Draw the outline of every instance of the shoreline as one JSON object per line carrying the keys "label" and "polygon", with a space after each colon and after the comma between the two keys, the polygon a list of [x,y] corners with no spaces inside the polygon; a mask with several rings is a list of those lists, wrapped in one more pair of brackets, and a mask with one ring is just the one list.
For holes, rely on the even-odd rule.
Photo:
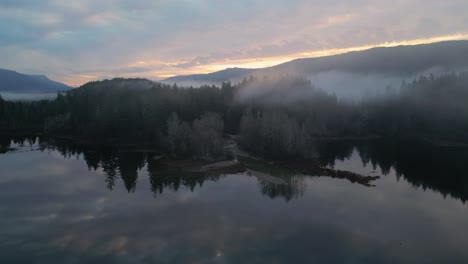
{"label": "shoreline", "polygon": [[[265,174],[270,174],[274,171],[281,171],[283,175],[301,175],[313,177],[327,177],[343,179],[369,187],[376,186],[371,183],[381,177],[377,176],[368,176],[362,175],[348,171],[337,170],[325,167],[319,165],[317,158],[312,158],[309,160],[294,160],[290,159],[278,160],[270,160],[261,156],[255,155],[240,148],[237,143],[234,136],[227,137],[225,141],[225,154],[221,157],[210,161],[191,158],[174,159],[169,157],[166,153],[147,143],[115,143],[108,141],[102,141],[77,139],[70,137],[58,136],[56,137],[46,137],[46,144],[54,145],[61,142],[67,144],[78,145],[83,147],[106,148],[114,148],[119,151],[148,153],[153,155],[150,162],[156,162],[162,165],[171,167],[189,172],[202,174],[207,176],[215,174],[218,175],[232,173],[246,173],[250,171],[255,171]],[[0,153],[5,153],[16,150],[15,148],[7,147],[0,147]],[[282,183],[286,182],[281,176],[275,181],[271,182]],[[341,140],[351,140],[348,138]],[[272,178],[278,178],[273,175]],[[339,139],[333,138],[334,141]]]}
{"label": "shoreline", "polygon": [[[129,141],[124,143],[121,139],[111,138],[105,139],[89,138],[67,135],[48,135],[35,129],[29,131],[21,129],[22,130],[0,130],[0,136],[9,137],[41,137],[56,140],[61,140],[68,141],[74,144],[87,145],[94,145],[104,147],[131,148],[137,148],[149,149],[153,151],[156,149],[155,144],[151,142]],[[326,137],[320,136],[311,139],[320,142],[361,141],[388,140],[400,142],[409,142],[437,147],[452,148],[450,147],[464,148],[468,148],[468,143],[446,140],[434,140],[423,137],[409,137],[405,138],[388,136],[374,135],[369,135],[365,136],[337,136]],[[225,140],[233,140],[235,141],[238,135],[225,134]]]}

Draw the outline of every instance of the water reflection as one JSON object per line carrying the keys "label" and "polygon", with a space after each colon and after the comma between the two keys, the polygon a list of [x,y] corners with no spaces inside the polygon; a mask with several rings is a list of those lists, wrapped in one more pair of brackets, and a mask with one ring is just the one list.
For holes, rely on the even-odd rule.
{"label": "water reflection", "polygon": [[273,199],[278,197],[282,197],[285,201],[289,201],[293,199],[297,199],[303,196],[305,192],[306,188],[304,177],[300,176],[293,176],[288,178],[287,182],[284,184],[277,184],[266,181],[259,180],[259,183],[262,194],[267,196]]}
{"label": "water reflection", "polygon": [[[2,147],[18,149],[0,157],[0,189],[0,263],[76,263],[77,259],[82,263],[419,263],[467,263],[468,255],[465,249],[468,239],[461,230],[468,229],[466,206],[454,199],[445,199],[431,191],[415,190],[404,181],[462,199],[467,194],[453,184],[463,184],[463,174],[466,170],[466,163],[457,164],[465,157],[461,149],[447,156],[447,160],[441,160],[442,150],[424,153],[412,152],[401,147],[381,145],[377,142],[345,143],[330,142],[320,146],[322,165],[342,167],[341,161],[370,165],[359,173],[372,172],[373,166],[391,175],[400,175],[400,183],[392,176],[380,178],[375,189],[335,179],[304,177],[265,163],[249,164],[249,170],[241,175],[205,175],[200,172],[192,173],[155,161],[153,154],[128,150],[93,148],[34,138],[16,138],[2,141]],[[416,153],[422,155],[413,167],[406,167]],[[443,169],[437,169],[437,163],[447,166],[448,175]],[[430,166],[430,169],[417,169],[421,165]],[[430,161],[436,164],[424,164]]]}
{"label": "water reflection", "polygon": [[151,161],[151,156],[148,156],[148,174],[150,178],[151,190],[154,196],[156,197],[160,195],[165,191],[178,191],[181,187],[185,187],[193,192],[197,187],[201,188],[206,181],[217,181],[223,175],[200,175],[196,173],[184,171],[175,167],[168,167],[160,164],[160,163]]}
{"label": "water reflection", "polygon": [[[387,142],[378,140],[364,142],[340,141],[321,142],[317,147],[319,155],[319,160],[322,166],[334,167],[336,162],[348,160],[356,151],[359,156],[363,166],[370,164],[375,170],[379,169],[385,176],[394,171],[398,179],[402,178],[416,187],[441,193],[444,197],[448,195],[464,202],[468,201],[468,149],[462,148],[436,147],[413,143],[399,142]],[[153,153],[138,152],[113,148],[101,148],[42,138],[21,136],[15,137],[8,137],[2,136],[0,140],[0,148],[4,150],[17,147],[28,147],[32,149],[36,148],[41,151],[56,151],[66,158],[83,158],[90,170],[95,171],[102,169],[105,176],[105,186],[112,191],[119,180],[122,180],[124,186],[129,193],[135,192],[137,187],[138,173],[146,166],[151,185],[151,189],[155,197],[166,191],[176,191],[182,186],[192,191],[197,187],[202,187],[205,181],[216,181],[223,175],[202,175],[185,171],[172,167],[163,166],[157,162],[153,162]],[[302,177],[280,168],[255,164],[248,164],[249,168],[247,175],[254,176],[258,179],[261,193],[271,198],[281,197],[286,201],[299,198],[305,193],[305,187]]]}
{"label": "water reflection", "polygon": [[[121,179],[126,189],[130,193],[135,192],[137,186],[138,172],[146,166],[150,180],[152,193],[156,197],[166,191],[177,191],[181,186],[193,191],[198,187],[201,188],[206,181],[217,181],[224,174],[207,174],[191,172],[174,166],[165,166],[160,163],[153,160],[154,154],[150,153],[132,151],[113,148],[99,148],[95,146],[85,146],[64,141],[41,138],[29,137],[17,137],[15,138],[4,138],[2,142],[6,148],[15,145],[24,147],[38,145],[38,150],[43,151],[58,151],[63,157],[70,158],[83,158],[87,165],[89,170],[96,171],[102,169],[105,176],[106,187],[111,191],[115,188],[117,181]],[[270,166],[266,167],[251,165],[260,170],[253,175],[249,173],[248,175],[257,177],[261,192],[271,198],[284,198],[285,201],[300,197],[304,194],[305,188],[303,181],[303,177],[294,176],[289,172]],[[259,174],[268,175],[269,176],[259,176]]]}
{"label": "water reflection", "polygon": [[464,202],[468,201],[468,149],[460,147],[437,147],[411,142],[388,142],[377,140],[376,141],[358,142],[330,142],[321,144],[320,149],[320,160],[323,166],[333,166],[336,161],[343,161],[349,158],[356,149],[364,167],[370,163],[374,169],[380,168],[383,174],[388,175],[393,169],[398,179],[402,178],[418,188],[427,189],[441,193],[444,197],[448,195]]}

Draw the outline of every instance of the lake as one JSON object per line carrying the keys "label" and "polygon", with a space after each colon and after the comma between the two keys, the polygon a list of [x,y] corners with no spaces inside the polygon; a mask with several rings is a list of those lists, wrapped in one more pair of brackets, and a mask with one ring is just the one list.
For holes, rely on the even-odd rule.
{"label": "lake", "polygon": [[[341,179],[288,174],[277,170],[254,172],[203,175],[182,170],[176,166],[163,165],[149,153],[124,150],[91,148],[28,138],[2,138],[0,142],[6,153],[0,155],[0,263],[468,263],[468,204],[468,150],[461,148],[438,148],[404,143],[375,141],[359,142],[333,142],[320,144],[317,148],[322,166],[382,177],[372,183],[376,186],[369,187]],[[15,149],[6,152],[7,146]]]}

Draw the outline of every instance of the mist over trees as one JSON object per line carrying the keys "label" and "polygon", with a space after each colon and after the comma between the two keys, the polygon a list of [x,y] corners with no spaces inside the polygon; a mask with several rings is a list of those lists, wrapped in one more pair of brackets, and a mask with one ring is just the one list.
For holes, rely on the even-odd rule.
{"label": "mist over trees", "polygon": [[166,142],[170,155],[175,158],[182,157],[189,157],[192,155],[199,158],[207,160],[211,160],[222,155],[223,153],[223,144],[224,122],[217,113],[205,113],[198,119],[194,120],[192,126],[187,122],[180,120],[177,113],[173,112],[167,122],[167,138]]}
{"label": "mist over trees", "polygon": [[154,82],[143,79],[114,79],[87,83],[81,87],[60,95],[56,99],[31,102],[13,102],[0,99],[0,133],[29,134],[85,140],[110,144],[136,144],[152,146],[163,150],[173,157],[178,158],[196,157],[202,159],[214,159],[223,153],[223,137],[229,134],[238,135],[240,145],[251,152],[274,158],[310,158],[315,156],[315,141],[325,138],[344,138],[385,137],[422,140],[435,143],[468,143],[468,73],[421,77],[411,82],[403,83],[399,92],[358,102],[341,100],[316,88],[310,81],[300,77],[284,76],[259,78],[255,77],[247,78],[238,84],[224,83],[220,86],[182,87]]}
{"label": "mist over trees", "polygon": [[468,73],[460,74],[449,74],[438,77],[431,76],[427,77],[422,77],[410,83],[403,83],[399,94],[374,100],[368,103],[366,107],[373,110],[369,112],[369,129],[380,135],[386,135],[394,137],[423,138],[432,141],[467,142],[468,138]]}
{"label": "mist over trees", "polygon": [[306,129],[305,125],[298,122],[296,118],[290,116],[284,112],[277,110],[266,110],[262,112],[258,111],[254,113],[251,111],[246,111],[242,117],[240,125],[240,143],[244,148],[260,154],[274,158],[285,157],[296,157],[309,158],[313,156],[314,150],[313,139],[310,134]]}

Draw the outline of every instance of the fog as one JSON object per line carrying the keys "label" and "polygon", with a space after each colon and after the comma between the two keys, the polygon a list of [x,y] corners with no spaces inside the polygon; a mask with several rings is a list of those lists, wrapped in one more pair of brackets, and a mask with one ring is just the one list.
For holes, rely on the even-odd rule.
{"label": "fog", "polygon": [[[447,71],[440,67],[433,67],[429,69],[413,75],[406,76],[386,74],[372,73],[367,74],[335,71],[336,70],[330,71],[322,72],[308,76],[313,85],[329,94],[335,94],[339,100],[363,101],[363,99],[376,98],[384,96],[399,94],[402,82],[411,82],[423,76],[428,76],[432,75],[436,77],[446,74]],[[464,70],[459,70],[457,72],[461,72]]]}
{"label": "fog", "polygon": [[256,77],[252,78],[245,82],[240,84],[235,99],[239,102],[248,102],[252,101],[276,104],[287,104],[296,102],[308,98],[314,97],[323,92],[320,91],[313,86],[310,81],[305,78],[303,78],[292,76],[281,76],[273,77],[269,76],[260,78]]}
{"label": "fog", "polygon": [[254,81],[247,82],[245,85],[240,85],[236,99],[240,101],[263,100],[264,102],[286,104],[292,103],[325,93],[336,97],[339,101],[360,102],[367,99],[375,99],[399,94],[403,83],[410,83],[422,77],[428,77],[432,76],[435,78],[450,73],[459,73],[465,71],[461,69],[457,71],[448,71],[440,67],[433,67],[415,74],[406,76],[398,75],[375,73],[362,73],[346,72],[333,70],[312,74],[306,77],[301,77],[297,75],[277,74],[274,76],[260,76],[254,77]]}
{"label": "fog", "polygon": [[52,100],[56,98],[58,93],[48,93],[32,92],[24,93],[4,92],[0,92],[0,96],[5,100],[10,101],[35,101],[47,99],[48,100]]}
{"label": "fog", "polygon": [[[450,41],[424,45],[402,46],[387,48],[378,48],[323,57],[298,59],[267,68],[251,69],[244,69],[234,68],[208,74],[202,74],[182,76],[178,76],[166,79],[170,83],[176,83],[183,86],[220,85],[222,81],[230,81],[235,84],[241,82],[243,78],[255,77],[263,82],[246,84],[239,92],[238,99],[244,100],[263,97],[267,100],[292,102],[314,94],[306,89],[298,89],[282,81],[274,82],[286,76],[293,76],[310,79],[313,88],[320,89],[331,95],[335,95],[339,100],[356,101],[358,102],[368,98],[375,98],[398,93],[403,81],[408,82],[419,79],[420,76],[430,76],[437,77],[447,73],[458,73],[468,70],[468,61],[465,54],[468,54],[468,41]],[[272,94],[276,94],[277,98],[272,98]]]}
{"label": "fog", "polygon": [[396,93],[399,89],[404,78],[397,76],[374,74],[357,74],[344,72],[330,71],[310,76],[308,79],[311,80],[312,84],[329,94],[333,94],[337,96],[337,98],[346,100],[359,101],[366,98],[379,97],[385,95]]}
{"label": "fog", "polygon": [[325,94],[334,96],[341,101],[347,101],[358,102],[367,99],[397,94],[400,90],[401,85],[403,81],[411,82],[415,78],[405,78],[400,76],[396,76],[375,74],[361,74],[333,71],[329,71],[312,75],[306,78],[292,75],[278,75],[275,77],[256,77],[244,85],[240,85],[236,98],[239,101],[262,101],[266,103],[285,104],[295,103],[299,101],[309,99],[314,96],[320,96]]}

